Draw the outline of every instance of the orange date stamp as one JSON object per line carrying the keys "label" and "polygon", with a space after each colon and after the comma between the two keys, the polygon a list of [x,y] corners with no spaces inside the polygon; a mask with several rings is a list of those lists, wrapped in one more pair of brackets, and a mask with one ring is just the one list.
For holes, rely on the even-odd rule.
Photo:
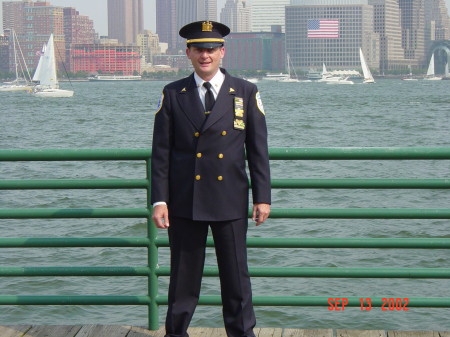
{"label": "orange date stamp", "polygon": [[[409,311],[408,305],[409,303],[409,298],[382,298],[381,311]],[[348,298],[343,297],[341,298],[328,298],[328,302],[329,306],[326,308],[330,311],[344,311],[349,302]],[[360,311],[370,311],[373,309],[372,302],[372,298],[359,298],[360,306]]]}

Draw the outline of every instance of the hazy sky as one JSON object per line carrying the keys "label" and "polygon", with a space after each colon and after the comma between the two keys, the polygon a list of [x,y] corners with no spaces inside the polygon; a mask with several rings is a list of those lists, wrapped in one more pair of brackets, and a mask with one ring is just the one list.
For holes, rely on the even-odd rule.
{"label": "hazy sky", "polygon": [[[52,5],[67,7],[74,7],[79,11],[81,15],[86,15],[90,17],[90,19],[94,20],[95,30],[101,35],[108,35],[107,26],[107,0],[48,0]],[[144,28],[155,31],[155,0],[143,0],[144,4]],[[218,0],[218,6],[220,10],[227,0]],[[450,8],[450,0],[445,0],[446,2],[447,8]],[[0,5],[0,22],[2,18],[2,10]],[[0,26],[0,32],[2,32],[2,23]],[[0,0],[1,3],[5,0]]]}

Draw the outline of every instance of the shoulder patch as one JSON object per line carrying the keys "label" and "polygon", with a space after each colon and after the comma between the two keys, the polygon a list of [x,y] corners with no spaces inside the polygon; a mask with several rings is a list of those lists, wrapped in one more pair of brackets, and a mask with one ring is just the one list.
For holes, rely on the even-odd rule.
{"label": "shoulder patch", "polygon": [[256,94],[256,98],[257,106],[260,111],[264,116],[265,114],[264,108],[263,106],[259,91]]}
{"label": "shoulder patch", "polygon": [[156,114],[160,111],[162,106],[164,97],[164,93],[162,93],[160,98],[158,102],[157,111],[154,113]]}

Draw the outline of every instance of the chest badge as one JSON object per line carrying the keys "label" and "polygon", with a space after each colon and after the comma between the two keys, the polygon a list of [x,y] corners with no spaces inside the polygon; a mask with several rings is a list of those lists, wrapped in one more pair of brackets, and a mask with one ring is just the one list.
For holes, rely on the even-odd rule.
{"label": "chest badge", "polygon": [[234,120],[233,125],[234,129],[240,130],[244,130],[245,128],[244,115],[244,105],[243,98],[239,97],[235,97],[234,100]]}

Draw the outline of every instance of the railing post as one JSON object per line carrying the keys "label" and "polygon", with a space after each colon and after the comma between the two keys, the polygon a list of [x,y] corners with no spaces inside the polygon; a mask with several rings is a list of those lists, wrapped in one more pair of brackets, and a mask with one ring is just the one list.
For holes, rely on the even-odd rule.
{"label": "railing post", "polygon": [[158,280],[156,271],[158,264],[158,250],[156,244],[157,228],[153,225],[151,217],[152,213],[151,198],[151,165],[150,158],[147,158],[146,163],[146,169],[147,173],[146,177],[148,181],[147,196],[147,206],[149,213],[147,220],[147,233],[149,241],[148,252],[148,265],[150,271],[148,277],[148,289],[150,300],[148,307],[148,326],[149,330],[159,330],[159,319],[157,299],[158,291]]}

